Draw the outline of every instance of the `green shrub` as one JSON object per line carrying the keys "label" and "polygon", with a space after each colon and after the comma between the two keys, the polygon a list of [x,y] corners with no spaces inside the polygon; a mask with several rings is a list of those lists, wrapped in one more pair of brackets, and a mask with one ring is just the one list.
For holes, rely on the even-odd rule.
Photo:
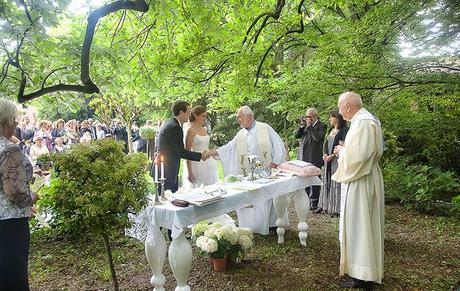
{"label": "green shrub", "polygon": [[452,204],[451,211],[452,216],[457,217],[459,220],[460,218],[460,195],[456,195],[452,200]]}
{"label": "green shrub", "polygon": [[41,205],[52,210],[54,220],[53,224],[61,231],[79,236],[85,235],[89,233],[101,236],[106,244],[107,253],[114,280],[115,290],[118,286],[112,261],[110,244],[109,240],[111,232],[122,230],[129,225],[128,214],[140,211],[147,203],[146,197],[151,186],[150,178],[146,172],[147,160],[144,154],[124,155],[123,150],[123,145],[111,139],[93,141],[89,144],[80,144],[74,145],[66,151],[53,156],[56,173],[51,182],[51,186],[43,190],[44,194],[40,201]]}
{"label": "green shrub", "polygon": [[399,201],[407,206],[411,207],[423,212],[432,213],[441,210],[441,201],[448,202],[452,202],[450,205],[451,210],[456,207],[454,197],[458,196],[460,183],[454,172],[448,171],[443,171],[438,168],[425,165],[408,165],[407,161],[403,160],[388,161],[383,168],[384,177],[387,199]]}

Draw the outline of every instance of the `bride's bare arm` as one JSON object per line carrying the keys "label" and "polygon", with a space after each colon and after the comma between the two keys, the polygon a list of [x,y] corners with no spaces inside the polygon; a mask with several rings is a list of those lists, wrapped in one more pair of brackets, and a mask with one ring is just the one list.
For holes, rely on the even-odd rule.
{"label": "bride's bare arm", "polygon": [[[196,134],[195,130],[191,127],[187,130],[185,145],[185,146],[187,150],[192,150],[192,148],[193,140]],[[191,162],[190,160],[186,160],[187,169],[188,175],[188,180],[192,183],[193,183],[195,179],[193,175],[191,164]]]}

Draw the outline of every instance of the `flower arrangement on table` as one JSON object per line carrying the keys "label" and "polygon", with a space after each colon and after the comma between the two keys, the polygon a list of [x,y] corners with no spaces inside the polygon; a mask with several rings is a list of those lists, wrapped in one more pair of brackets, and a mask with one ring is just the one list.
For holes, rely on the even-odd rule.
{"label": "flower arrangement on table", "polygon": [[208,255],[213,259],[223,259],[225,258],[231,261],[235,261],[244,257],[246,251],[250,249],[253,245],[253,234],[251,228],[242,228],[231,225],[222,225],[219,223],[215,223],[209,224],[208,221],[202,221],[194,226],[192,229],[192,237],[195,241],[196,246],[199,248],[202,255]]}

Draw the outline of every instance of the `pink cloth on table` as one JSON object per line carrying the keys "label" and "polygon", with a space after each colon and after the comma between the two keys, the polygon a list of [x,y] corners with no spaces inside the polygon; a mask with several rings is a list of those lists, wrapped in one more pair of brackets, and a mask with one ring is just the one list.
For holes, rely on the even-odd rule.
{"label": "pink cloth on table", "polygon": [[307,165],[302,167],[292,164],[288,162],[285,162],[279,165],[278,164],[278,169],[283,172],[295,174],[298,176],[304,177],[313,176],[318,176],[321,174],[321,170],[317,167],[313,165]]}

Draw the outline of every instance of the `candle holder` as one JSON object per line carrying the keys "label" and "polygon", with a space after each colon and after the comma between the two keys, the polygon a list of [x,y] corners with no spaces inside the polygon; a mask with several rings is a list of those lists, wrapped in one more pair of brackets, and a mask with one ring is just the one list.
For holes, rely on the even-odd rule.
{"label": "candle holder", "polygon": [[157,181],[155,181],[155,183],[157,187],[157,189],[155,191],[155,197],[154,204],[156,205],[163,204],[160,201],[159,197],[158,188],[160,183]]}
{"label": "candle holder", "polygon": [[[155,192],[155,199],[154,203],[155,205],[159,205],[163,204],[167,200],[165,196],[165,191],[164,186],[166,178],[161,178],[154,182],[156,183],[157,188]],[[160,189],[160,191],[157,190]]]}
{"label": "candle holder", "polygon": [[248,156],[248,157],[250,168],[250,174],[249,181],[253,181],[256,180],[255,174],[256,162],[257,161],[259,160],[259,157],[255,155],[252,155]]}
{"label": "candle holder", "polygon": [[160,186],[161,184],[160,192],[161,196],[160,194],[160,201],[164,202],[165,201],[167,200],[165,196],[165,191],[164,186],[166,178],[161,178],[159,179],[160,181]]}

